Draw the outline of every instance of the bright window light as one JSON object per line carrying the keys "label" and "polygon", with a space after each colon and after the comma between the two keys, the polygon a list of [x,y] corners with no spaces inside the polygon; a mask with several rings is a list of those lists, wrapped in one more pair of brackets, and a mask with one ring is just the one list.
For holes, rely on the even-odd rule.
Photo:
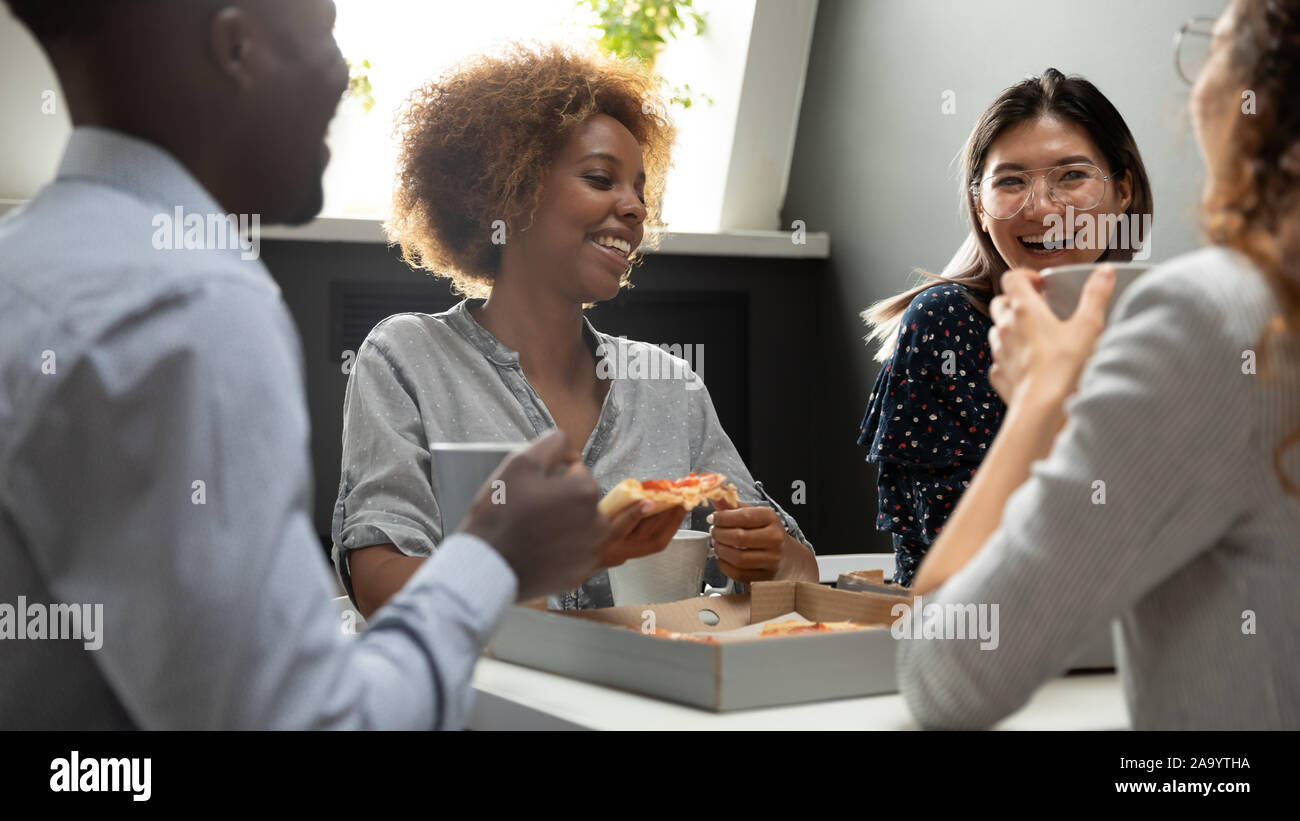
{"label": "bright window light", "polygon": [[[374,107],[365,113],[357,100],[346,96],[330,129],[332,159],[325,180],[325,217],[384,218],[389,213],[397,147],[392,131],[396,112],[413,90],[465,56],[494,49],[510,39],[590,43],[596,35],[590,27],[596,18],[589,8],[568,0],[482,0],[451,2],[428,0],[335,0],[338,12],[335,34],[344,55],[354,62],[368,61]],[[670,82],[709,94],[715,104],[697,103],[687,110],[674,106],[671,113],[680,130],[674,154],[675,168],[668,178],[664,217],[674,231],[715,231],[730,152],[754,0],[703,0],[695,4],[709,15],[705,36],[682,33],[666,47],[658,63]]]}

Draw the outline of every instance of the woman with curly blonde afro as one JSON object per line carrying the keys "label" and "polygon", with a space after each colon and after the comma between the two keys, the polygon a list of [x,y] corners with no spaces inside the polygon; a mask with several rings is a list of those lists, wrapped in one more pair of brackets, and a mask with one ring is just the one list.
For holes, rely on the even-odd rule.
{"label": "woman with curly blonde afro", "polygon": [[[339,576],[364,614],[378,608],[433,553],[444,534],[431,442],[524,442],[557,427],[565,432],[604,492],[624,479],[676,478],[693,470],[724,473],[736,484],[742,504],[711,516],[717,557],[714,580],[816,579],[816,561],[788,513],[762,504],[752,478],[720,424],[703,383],[684,361],[653,345],[601,334],[584,318],[583,307],[617,296],[639,254],[647,223],[657,225],[674,132],[654,79],[613,59],[561,47],[513,44],[500,52],[472,57],[414,93],[398,120],[401,146],[393,214],[386,228],[408,263],[450,281],[466,299],[444,314],[400,314],[377,324],[357,354],[345,401],[342,475],[332,531]],[[683,522],[681,507],[653,515],[635,503],[616,514],[602,563],[605,568],[664,549]],[[569,609],[612,605],[607,573],[602,569],[578,590],[552,599],[551,607]]]}

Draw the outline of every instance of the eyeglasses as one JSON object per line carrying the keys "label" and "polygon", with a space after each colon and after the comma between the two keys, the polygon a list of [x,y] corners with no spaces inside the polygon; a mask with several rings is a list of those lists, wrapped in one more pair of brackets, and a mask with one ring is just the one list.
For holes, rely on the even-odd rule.
{"label": "eyeglasses", "polygon": [[1189,85],[1193,85],[1197,76],[1207,61],[1210,54],[1210,48],[1213,37],[1213,29],[1216,19],[1211,17],[1195,17],[1185,22],[1174,37],[1174,45],[1175,67],[1180,77]]}
{"label": "eyeglasses", "polygon": [[1104,198],[1107,181],[1124,177],[1123,170],[1108,176],[1104,175],[1101,169],[1091,164],[1067,164],[1048,168],[995,173],[972,185],[971,189],[984,212],[995,219],[1004,220],[1013,218],[1027,205],[1033,194],[1035,177],[1041,176],[1045,178],[1050,199],[1058,204],[1082,211],[1090,210],[1098,206]]}

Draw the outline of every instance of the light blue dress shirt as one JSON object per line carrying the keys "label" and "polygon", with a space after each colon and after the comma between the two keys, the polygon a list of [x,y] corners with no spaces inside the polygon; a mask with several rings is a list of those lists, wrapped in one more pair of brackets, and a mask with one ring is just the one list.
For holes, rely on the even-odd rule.
{"label": "light blue dress shirt", "polygon": [[[176,214],[215,215],[221,209],[176,159],[152,144],[101,128],[74,129],[56,180],[0,226],[0,728],[452,728],[464,726],[471,704],[470,675],[502,609],[515,598],[518,581],[498,553],[473,536],[452,536],[357,638],[343,634],[329,570],[310,520],[309,432],[298,336],[265,266],[241,248],[170,250],[160,232]],[[102,605],[99,643],[33,637],[37,620],[61,604]]]}

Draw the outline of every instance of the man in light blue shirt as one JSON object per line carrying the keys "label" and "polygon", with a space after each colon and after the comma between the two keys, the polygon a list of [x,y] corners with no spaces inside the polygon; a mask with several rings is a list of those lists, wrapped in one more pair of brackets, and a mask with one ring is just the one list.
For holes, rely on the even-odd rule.
{"label": "man in light blue shirt", "polygon": [[55,180],[0,227],[0,728],[457,728],[468,720],[471,672],[502,608],[515,600],[571,588],[594,571],[609,525],[595,509],[599,489],[562,433],[546,438],[502,468],[510,504],[492,505],[482,493],[463,526],[354,640],[340,631],[329,571],[310,521],[309,431],[298,340],[277,288],[250,245],[224,233],[225,214],[244,215],[246,223],[302,222],[320,210],[325,128],[346,85],[347,70],[332,37],[333,3],[197,0],[161,3],[4,0],[40,41],[59,75],[75,127]]}

